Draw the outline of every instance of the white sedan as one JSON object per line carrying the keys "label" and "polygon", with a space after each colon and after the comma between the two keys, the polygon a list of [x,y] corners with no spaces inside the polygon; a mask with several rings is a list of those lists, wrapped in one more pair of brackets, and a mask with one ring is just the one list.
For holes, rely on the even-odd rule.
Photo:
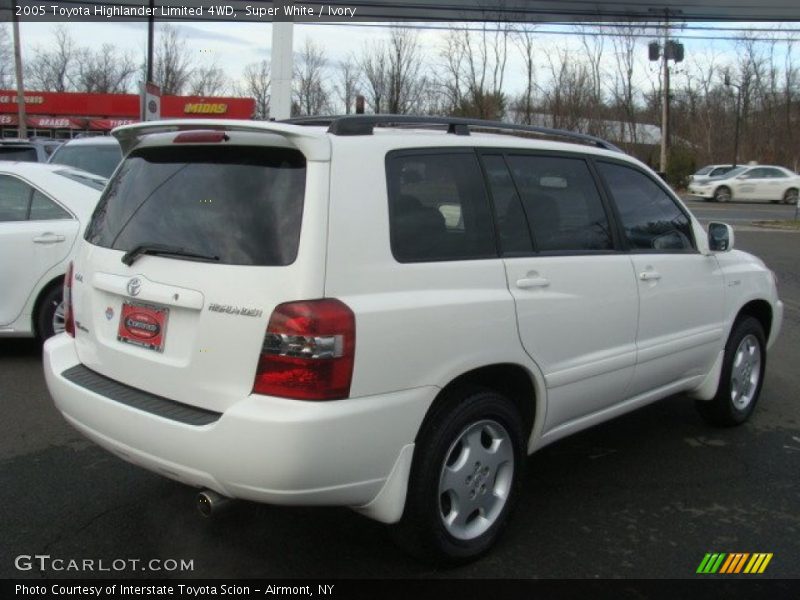
{"label": "white sedan", "polygon": [[800,187],[800,176],[784,167],[758,165],[752,166],[737,167],[718,177],[712,177],[704,181],[693,181],[689,186],[689,194],[720,202],[735,200],[783,202],[790,204],[797,204]]}
{"label": "white sedan", "polygon": [[0,161],[0,337],[27,337],[36,336],[45,339],[64,329],[63,310],[61,306],[63,278],[79,237],[82,233],[98,201],[107,179],[69,167],[41,163]]}

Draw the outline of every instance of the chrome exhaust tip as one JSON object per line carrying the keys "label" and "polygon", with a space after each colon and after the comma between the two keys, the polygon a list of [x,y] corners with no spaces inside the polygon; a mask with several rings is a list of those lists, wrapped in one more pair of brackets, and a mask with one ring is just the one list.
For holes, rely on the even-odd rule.
{"label": "chrome exhaust tip", "polygon": [[196,501],[196,505],[199,512],[203,517],[209,518],[219,513],[231,505],[233,501],[231,498],[223,496],[212,490],[205,489],[198,493]]}

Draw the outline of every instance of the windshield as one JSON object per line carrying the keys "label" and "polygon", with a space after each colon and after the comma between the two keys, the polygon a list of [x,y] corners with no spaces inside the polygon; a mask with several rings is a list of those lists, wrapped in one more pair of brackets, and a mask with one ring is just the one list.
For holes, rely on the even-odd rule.
{"label": "windshield", "polygon": [[0,160],[34,162],[38,162],[37,152],[34,147],[19,145],[0,145]]}
{"label": "windshield", "polygon": [[297,256],[305,186],[306,161],[302,154],[295,150],[278,148],[224,146],[169,146],[135,150],[125,161],[108,186],[99,203],[85,237],[92,244],[127,252],[139,246],[160,244],[181,248],[188,252],[216,257],[224,264],[274,266],[291,264]]}
{"label": "windshield", "polygon": [[121,148],[116,145],[64,145],[54,153],[50,161],[54,164],[62,164],[100,175],[109,178],[122,158]]}
{"label": "windshield", "polygon": [[698,170],[695,174],[696,175],[706,175],[710,173],[713,168],[712,166],[707,166]]}

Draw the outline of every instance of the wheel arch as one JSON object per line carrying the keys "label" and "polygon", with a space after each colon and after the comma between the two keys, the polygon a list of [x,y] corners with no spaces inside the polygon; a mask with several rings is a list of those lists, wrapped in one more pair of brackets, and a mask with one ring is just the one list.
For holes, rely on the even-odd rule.
{"label": "wheel arch", "polygon": [[768,301],[761,299],[756,299],[748,302],[739,310],[733,322],[734,324],[746,316],[751,316],[760,322],[764,330],[765,339],[769,340],[773,322],[773,311],[772,307]]}
{"label": "wheel arch", "polygon": [[460,388],[477,387],[493,390],[508,398],[518,410],[523,420],[523,431],[528,435],[528,448],[536,425],[543,422],[544,396],[543,383],[538,382],[537,377],[526,367],[516,363],[496,363],[475,368],[458,375],[443,387],[431,403],[419,429],[418,436],[425,428],[428,422],[437,411],[439,407],[451,397],[453,392]]}

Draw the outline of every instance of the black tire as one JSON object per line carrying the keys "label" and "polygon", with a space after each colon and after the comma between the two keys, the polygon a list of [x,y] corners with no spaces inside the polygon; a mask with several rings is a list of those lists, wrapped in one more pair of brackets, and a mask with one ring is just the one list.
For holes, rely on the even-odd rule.
{"label": "black tire", "polygon": [[787,190],[784,195],[782,201],[783,203],[793,205],[797,204],[798,200],[798,189],[794,188],[790,188],[792,189]]}
{"label": "black tire", "polygon": [[57,310],[62,302],[63,288],[59,285],[54,285],[45,294],[39,304],[38,314],[36,316],[36,332],[39,339],[43,341],[55,335],[54,319]]}
{"label": "black tire", "polygon": [[[722,371],[716,396],[710,401],[696,400],[696,406],[702,418],[711,425],[726,427],[737,426],[747,421],[755,410],[763,383],[767,356],[764,330],[760,322],[752,317],[744,317],[735,323],[725,348]],[[745,377],[740,377],[746,362],[736,358],[741,349],[748,355],[747,348],[741,348],[746,340],[753,343],[758,353],[758,365],[753,365],[752,354],[749,359],[750,367],[744,369]],[[734,383],[734,379],[747,381],[744,388],[739,384]],[[753,382],[751,376],[757,372],[757,381]],[[732,377],[736,368],[737,378]],[[747,394],[743,393],[742,389],[748,389]]]}
{"label": "black tire", "polygon": [[713,196],[714,201],[720,203],[729,202],[731,199],[731,190],[726,186],[721,186],[715,190]]}
{"label": "black tire", "polygon": [[[471,387],[449,393],[427,418],[417,438],[404,512],[400,522],[391,528],[394,538],[406,551],[420,559],[434,564],[447,565],[466,563],[479,557],[491,548],[500,534],[519,495],[522,482],[522,467],[525,456],[523,422],[518,410],[507,398],[491,390]],[[452,530],[462,528],[456,516],[453,523],[446,525],[443,510],[448,510],[448,516],[466,513],[462,539],[453,535]],[[462,495],[455,495],[455,488],[441,491],[446,486],[445,465],[449,463],[452,478]],[[473,451],[466,439],[469,432],[478,436],[469,436],[484,448]],[[475,504],[488,503],[488,518],[480,519],[487,513]],[[506,461],[490,467],[493,461]],[[457,512],[459,503],[466,509]]]}

